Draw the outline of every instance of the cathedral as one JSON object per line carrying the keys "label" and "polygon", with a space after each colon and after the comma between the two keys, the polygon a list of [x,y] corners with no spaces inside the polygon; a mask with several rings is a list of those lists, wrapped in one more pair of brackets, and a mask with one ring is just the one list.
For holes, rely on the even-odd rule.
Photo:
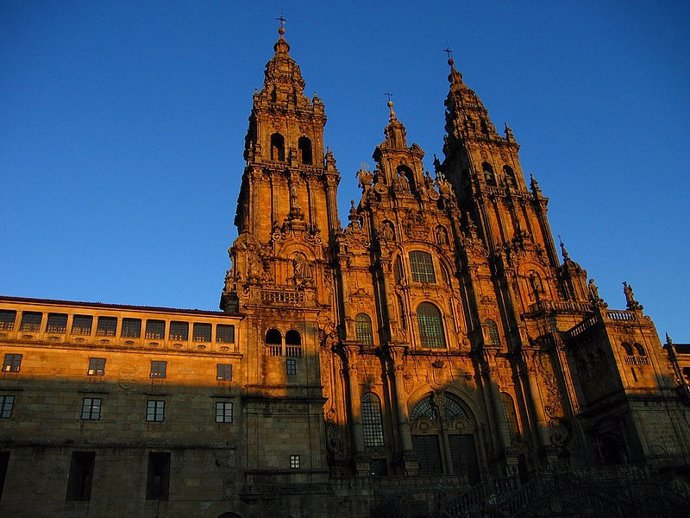
{"label": "cathedral", "polygon": [[499,133],[482,102],[449,58],[443,157],[424,163],[425,151],[411,143],[390,99],[381,142],[373,150],[374,167],[356,172],[361,197],[341,220],[336,199],[341,178],[335,156],[322,139],[327,113],[321,98],[304,96],[305,81],[281,26],[260,92],[255,91],[244,146],[245,162],[235,216],[238,237],[231,245],[218,312],[1,296],[0,306],[0,516],[99,517],[312,518],[329,517],[453,518],[463,516],[675,516],[690,510],[690,345],[662,342],[630,285],[624,282],[625,309],[610,308],[587,273],[553,237],[548,218],[548,200],[534,177],[526,178],[519,162],[519,147],[509,126]]}

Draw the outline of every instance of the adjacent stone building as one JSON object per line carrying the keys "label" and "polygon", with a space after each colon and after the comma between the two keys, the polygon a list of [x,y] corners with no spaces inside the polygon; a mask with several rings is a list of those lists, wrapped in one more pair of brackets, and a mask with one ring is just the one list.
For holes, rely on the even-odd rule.
{"label": "adjacent stone building", "polygon": [[375,169],[357,172],[361,195],[342,227],[337,208],[338,172],[334,155],[324,144],[325,108],[319,97],[304,96],[304,81],[281,28],[261,91],[255,92],[244,149],[245,165],[235,219],[239,236],[229,249],[231,261],[217,312],[0,297],[0,514],[4,516],[173,517],[484,516],[660,515],[686,509],[690,434],[688,387],[690,356],[687,345],[661,344],[653,324],[625,283],[626,310],[611,309],[600,297],[594,283],[560,243],[560,257],[549,226],[546,200],[535,178],[525,179],[511,129],[499,135],[479,97],[467,86],[451,58],[443,161],[433,158],[433,174],[424,168],[424,150],[409,141],[391,103],[383,141],[374,150]]}

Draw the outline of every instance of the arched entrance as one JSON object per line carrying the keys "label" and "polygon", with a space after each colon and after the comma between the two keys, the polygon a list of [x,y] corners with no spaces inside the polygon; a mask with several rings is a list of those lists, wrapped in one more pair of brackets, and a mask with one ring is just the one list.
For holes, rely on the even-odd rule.
{"label": "arched entrance", "polygon": [[419,463],[420,473],[428,475],[455,474],[471,485],[478,483],[480,478],[476,433],[477,429],[476,421],[467,406],[456,396],[448,392],[430,393],[417,403],[410,414],[410,419],[413,447]]}

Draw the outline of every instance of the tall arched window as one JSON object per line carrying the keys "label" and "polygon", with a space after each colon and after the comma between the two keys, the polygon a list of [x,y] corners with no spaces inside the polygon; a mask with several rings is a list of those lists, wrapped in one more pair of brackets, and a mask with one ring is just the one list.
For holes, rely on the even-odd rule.
{"label": "tall arched window", "polygon": [[384,439],[382,417],[381,406],[379,397],[375,394],[371,392],[365,392],[361,398],[361,414],[364,443],[364,447],[378,447],[384,445]]}
{"label": "tall arched window", "polygon": [[633,350],[630,344],[626,342],[623,342],[622,345],[626,355],[629,356],[633,356]]}
{"label": "tall arched window", "polygon": [[265,344],[268,349],[271,356],[282,356],[282,335],[280,331],[276,329],[269,329],[266,333]]}
{"label": "tall arched window", "polygon": [[486,162],[482,163],[482,168],[485,180],[488,185],[496,185],[495,175],[492,166]]}
{"label": "tall arched window", "polygon": [[412,274],[412,278],[414,282],[432,283],[436,282],[432,256],[428,253],[423,251],[413,251],[409,253],[410,262],[410,266]]}
{"label": "tall arched window", "polygon": [[443,324],[440,310],[435,305],[428,302],[423,302],[417,308],[417,315],[420,337],[421,346],[428,348],[445,348],[446,346]]}
{"label": "tall arched window", "polygon": [[502,392],[501,395],[506,421],[508,422],[511,438],[515,439],[520,437],[520,433],[516,409],[512,396],[506,392]]}
{"label": "tall arched window", "polygon": [[500,342],[500,340],[497,323],[491,319],[486,319],[485,323],[487,334],[488,344],[493,345],[498,345]]}
{"label": "tall arched window", "polygon": [[371,318],[366,313],[358,313],[355,318],[355,333],[357,342],[366,345],[374,345],[373,336],[373,331]]}
{"label": "tall arched window", "polygon": [[461,402],[452,394],[446,392],[430,395],[419,401],[410,414],[410,424],[412,436],[413,448],[418,459],[420,472],[427,475],[448,474],[455,474],[473,484],[480,482],[480,472],[475,440],[476,422]]}
{"label": "tall arched window", "polygon": [[641,345],[638,343],[634,343],[633,345],[638,356],[646,356],[646,352],[642,345]]}
{"label": "tall arched window", "polygon": [[271,137],[271,160],[276,161],[285,161],[285,146],[284,137],[278,133],[274,133]]}
{"label": "tall arched window", "polygon": [[312,165],[313,161],[312,154],[312,145],[310,140],[306,137],[300,137],[298,140],[298,148],[299,158],[300,162],[306,165]]}
{"label": "tall arched window", "polygon": [[285,337],[286,351],[286,356],[288,357],[297,358],[302,356],[301,340],[301,336],[299,332],[295,330],[288,330]]}

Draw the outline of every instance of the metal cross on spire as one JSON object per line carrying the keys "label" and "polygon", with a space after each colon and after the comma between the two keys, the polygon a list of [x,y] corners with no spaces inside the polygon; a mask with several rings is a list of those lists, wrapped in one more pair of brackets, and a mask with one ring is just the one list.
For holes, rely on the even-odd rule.
{"label": "metal cross on spire", "polygon": [[449,47],[445,47],[447,48],[443,49],[443,52],[447,53],[448,57],[449,60],[454,58],[452,57],[453,52]]}
{"label": "metal cross on spire", "polygon": [[280,28],[283,29],[284,27],[285,22],[289,21],[283,16],[283,12],[281,10],[281,15],[275,19],[280,22]]}
{"label": "metal cross on spire", "polygon": [[391,97],[392,99],[393,94],[389,92],[384,92],[384,95],[386,95],[388,99],[389,102],[391,102]]}

